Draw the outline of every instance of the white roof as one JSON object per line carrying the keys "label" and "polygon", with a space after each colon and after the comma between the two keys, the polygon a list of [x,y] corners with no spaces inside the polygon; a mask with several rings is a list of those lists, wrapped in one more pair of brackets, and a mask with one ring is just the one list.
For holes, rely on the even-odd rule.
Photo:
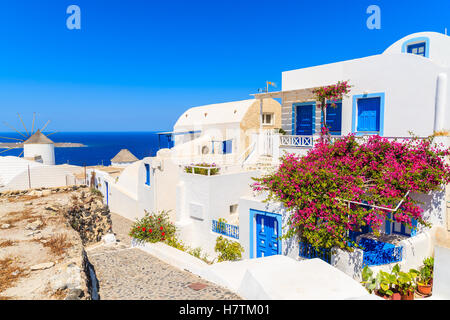
{"label": "white roof", "polygon": [[13,156],[0,156],[0,186],[6,185],[15,177],[24,171],[28,170],[28,165],[30,168],[37,167],[47,166],[40,163]]}
{"label": "white roof", "polygon": [[237,123],[241,122],[247,111],[254,103],[259,103],[257,99],[250,99],[224,103],[213,104],[195,107],[190,108],[181,115],[174,126],[175,132],[177,127],[188,127],[219,124],[230,123]]}

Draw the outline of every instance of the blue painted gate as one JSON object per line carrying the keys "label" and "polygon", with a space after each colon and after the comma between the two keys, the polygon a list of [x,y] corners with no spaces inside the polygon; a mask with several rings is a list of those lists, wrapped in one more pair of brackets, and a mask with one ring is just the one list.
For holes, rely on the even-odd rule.
{"label": "blue painted gate", "polygon": [[362,132],[360,131],[369,132],[380,132],[380,97],[376,97],[374,98],[368,98],[358,99],[358,112],[357,131]]}
{"label": "blue painted gate", "polygon": [[256,257],[262,257],[280,254],[279,242],[278,237],[278,222],[276,218],[271,216],[261,215],[257,214],[256,217]]}
{"label": "blue painted gate", "polygon": [[312,135],[313,133],[313,128],[314,120],[313,122],[314,111],[315,109],[313,104],[309,105],[298,105],[296,108],[296,135]]}

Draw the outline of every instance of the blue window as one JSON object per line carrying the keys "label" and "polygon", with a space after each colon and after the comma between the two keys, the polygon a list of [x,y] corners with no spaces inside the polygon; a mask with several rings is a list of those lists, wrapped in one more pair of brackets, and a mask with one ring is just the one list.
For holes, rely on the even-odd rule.
{"label": "blue window", "polygon": [[232,140],[227,140],[222,142],[222,148],[223,154],[233,153],[232,152]]}
{"label": "blue window", "polygon": [[419,55],[425,57],[426,57],[426,42],[421,42],[419,43],[418,43],[407,45],[407,53],[409,53]]}
{"label": "blue window", "polygon": [[149,186],[150,186],[150,166],[149,164],[145,164],[146,175],[146,179],[145,184]]}
{"label": "blue window", "polygon": [[361,98],[357,100],[357,131],[359,132],[380,133],[380,109],[381,101],[380,97],[376,97],[372,98]]}

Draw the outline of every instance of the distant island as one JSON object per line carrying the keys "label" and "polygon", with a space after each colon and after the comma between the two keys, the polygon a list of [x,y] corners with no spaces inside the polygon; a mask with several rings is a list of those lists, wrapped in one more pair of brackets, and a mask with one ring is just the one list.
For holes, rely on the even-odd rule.
{"label": "distant island", "polygon": [[[54,142],[55,147],[60,148],[70,148],[85,147],[87,146],[81,143],[62,142],[58,143],[59,142],[55,143]],[[12,143],[4,142],[6,143],[0,142],[0,148],[12,148],[14,147],[19,148],[23,148],[23,143]]]}

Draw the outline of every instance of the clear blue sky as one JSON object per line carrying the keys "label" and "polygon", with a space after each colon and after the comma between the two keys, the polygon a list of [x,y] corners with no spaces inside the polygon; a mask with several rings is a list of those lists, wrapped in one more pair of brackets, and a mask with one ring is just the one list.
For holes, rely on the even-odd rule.
{"label": "clear blue sky", "polygon": [[[147,131],[171,129],[178,116],[188,107],[212,103],[246,99],[268,80],[276,82],[280,89],[282,71],[362,57],[380,53],[393,42],[410,33],[428,31],[444,32],[445,27],[450,28],[450,0],[409,1],[405,0],[279,1],[210,0],[206,1],[84,0],[0,0],[0,120],[5,120],[18,127],[17,111],[23,115],[27,124],[31,124],[32,112],[37,111],[41,126],[48,118],[52,121],[48,129],[63,131]],[[66,7],[76,3],[81,9],[81,30],[68,30],[66,26]],[[368,30],[366,9],[371,3],[381,7],[381,30]],[[0,123],[0,132],[9,130]]]}

